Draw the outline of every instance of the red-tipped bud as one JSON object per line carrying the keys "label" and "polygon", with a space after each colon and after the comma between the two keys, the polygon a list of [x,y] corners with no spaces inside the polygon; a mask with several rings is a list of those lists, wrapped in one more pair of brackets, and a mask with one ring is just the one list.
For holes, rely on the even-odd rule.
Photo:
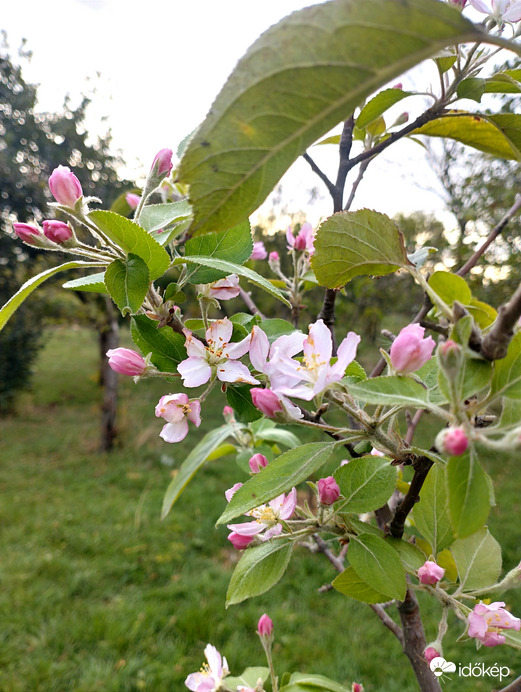
{"label": "red-tipped bud", "polygon": [[362,684],[353,682],[352,685],[352,692],[364,692],[364,689]]}
{"label": "red-tipped bud", "polygon": [[260,472],[262,468],[265,468],[268,464],[268,459],[264,455],[260,453],[256,453],[256,454],[252,456],[249,460],[249,466],[252,473],[256,474]]}
{"label": "red-tipped bud", "polygon": [[341,493],[338,485],[332,476],[318,480],[319,502],[324,505],[330,506],[339,499]]}
{"label": "red-tipped bud", "polygon": [[49,188],[58,203],[68,207],[74,207],[76,203],[83,195],[82,187],[78,179],[68,167],[60,165],[54,170],[49,179]]}
{"label": "red-tipped bud", "polygon": [[58,220],[47,220],[43,222],[43,232],[46,237],[54,243],[61,244],[70,240],[73,236],[71,228],[65,223]]}
{"label": "red-tipped bud", "polygon": [[277,396],[271,389],[251,388],[250,392],[254,406],[259,409],[263,413],[270,418],[274,418],[275,414],[282,411],[282,405]]}
{"label": "red-tipped bud", "polygon": [[159,178],[163,178],[170,174],[173,167],[172,158],[173,154],[172,150],[168,149],[161,149],[156,155],[153,161],[152,170]]}
{"label": "red-tipped bud", "polygon": [[125,195],[125,199],[127,203],[132,210],[136,209],[139,204],[141,197],[138,195],[134,193],[128,193]]}
{"label": "red-tipped bud", "polygon": [[34,226],[24,223],[13,223],[13,229],[16,235],[23,241],[28,244],[33,245],[39,245],[38,239],[42,237],[42,233]]}
{"label": "red-tipped bud", "polygon": [[273,623],[271,619],[267,614],[263,614],[258,622],[257,630],[260,637],[265,638],[270,638],[273,634]]}
{"label": "red-tipped bud", "polygon": [[434,647],[430,646],[428,646],[424,651],[424,656],[427,662],[428,663],[429,663],[435,658],[440,656],[441,655]]}
{"label": "red-tipped bud", "polygon": [[145,371],[147,366],[141,355],[131,349],[121,348],[107,350],[107,355],[109,358],[109,366],[117,373],[129,376],[137,376],[142,375]]}
{"label": "red-tipped bud", "polygon": [[437,449],[446,454],[453,456],[460,456],[467,450],[469,443],[467,435],[464,429],[460,427],[455,427],[442,430],[436,438],[435,443]]}

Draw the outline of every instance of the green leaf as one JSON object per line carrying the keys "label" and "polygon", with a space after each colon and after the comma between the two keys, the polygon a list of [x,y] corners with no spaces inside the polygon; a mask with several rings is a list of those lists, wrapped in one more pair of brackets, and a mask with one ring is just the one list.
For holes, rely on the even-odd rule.
{"label": "green leaf", "polygon": [[435,463],[431,468],[420,492],[420,501],[414,506],[413,515],[417,528],[423,537],[431,544],[434,556],[453,542],[453,535],[448,506],[448,495],[446,485],[446,470],[443,465]]}
{"label": "green leaf", "polygon": [[152,320],[145,315],[135,315],[131,322],[131,332],[132,338],[144,355],[152,353],[151,361],[160,371],[173,373],[177,372],[177,365],[187,357],[186,350],[184,346],[185,340],[184,336],[175,332],[167,326],[157,329],[158,323]]}
{"label": "green leaf", "polygon": [[477,531],[485,522],[489,513],[491,502],[489,480],[472,449],[464,455],[450,458],[447,468],[447,474],[449,502],[449,510],[454,533],[457,538],[463,538]]}
{"label": "green leaf", "polygon": [[138,255],[129,254],[125,260],[115,259],[107,268],[105,275],[105,285],[108,292],[120,310],[122,315],[135,314],[141,308],[150,284],[148,266]]}
{"label": "green leaf", "polygon": [[269,342],[271,343],[281,336],[291,334],[297,331],[293,325],[284,319],[276,318],[262,320],[261,324],[259,325],[268,337]]}
{"label": "green leaf", "polygon": [[250,392],[251,386],[239,386],[227,385],[226,394],[228,403],[235,411],[237,420],[244,423],[254,421],[262,417],[262,413],[252,403]]}
{"label": "green leaf", "polygon": [[479,103],[486,89],[486,79],[472,77],[463,80],[458,84],[457,91],[458,98],[467,98],[478,102]]}
{"label": "green leaf", "polygon": [[381,376],[350,384],[348,388],[350,394],[356,399],[369,404],[421,408],[430,408],[429,393],[419,382],[411,378],[403,376]]}
{"label": "green leaf", "polygon": [[115,243],[127,254],[131,253],[140,257],[147,265],[150,275],[150,280],[154,280],[161,276],[168,268],[170,264],[170,258],[165,249],[150,236],[145,229],[128,219],[112,212],[97,209],[89,214],[89,218]]}
{"label": "green leaf", "polygon": [[193,233],[205,233],[230,227],[257,209],[292,163],[307,148],[348,116],[371,93],[444,47],[465,41],[500,41],[476,28],[454,8],[427,0],[392,2],[388,0],[336,0],[297,11],[263,33],[240,61],[215,101],[206,119],[192,137],[181,161],[179,175],[182,182],[190,184],[190,197],[194,210]]}
{"label": "green leaf", "polygon": [[396,538],[389,537],[386,539],[388,544],[396,550],[406,571],[414,575],[420,567],[426,562],[426,555],[415,545],[404,540]]}
{"label": "green leaf", "polygon": [[176,501],[197,472],[209,459],[212,452],[218,448],[233,431],[233,426],[226,424],[207,433],[193,449],[183,462],[177,474],[170,483],[166,491],[163,501],[161,515],[163,520],[168,514]]}
{"label": "green leaf", "polygon": [[314,243],[315,251],[311,261],[318,283],[329,288],[340,288],[356,276],[365,275],[383,276],[411,264],[408,259],[403,236],[394,223],[386,215],[370,210],[365,209],[353,212],[340,212],[330,217],[323,222],[317,231]]}
{"label": "green leaf", "polygon": [[63,288],[87,292],[93,292],[106,294],[107,290],[104,282],[105,272],[97,273],[69,281],[62,285]]}
{"label": "green leaf", "polygon": [[428,281],[430,286],[447,305],[452,306],[455,299],[464,305],[468,305],[472,299],[471,291],[466,282],[463,278],[450,272],[440,271],[436,271],[430,277]]}
{"label": "green leaf", "polygon": [[255,688],[259,679],[261,679],[263,684],[268,679],[269,675],[269,668],[257,666],[259,667],[249,667],[245,669],[241,675],[236,677],[227,675],[225,684],[228,689],[235,689],[240,686],[251,688]]}
{"label": "green leaf", "polygon": [[476,532],[464,538],[457,539],[450,548],[457,567],[461,589],[466,592],[487,587],[495,584],[500,574],[502,565],[501,548],[499,544],[489,532],[487,528],[483,527]]}
{"label": "green leaf", "polygon": [[[459,401],[462,402],[470,398],[489,385],[492,375],[493,367],[490,362],[476,358],[467,358],[462,367],[458,373],[457,377],[452,380],[451,384],[455,388]],[[450,400],[450,391],[448,379],[444,372],[440,368],[439,373],[439,383],[440,389]]]}
{"label": "green leaf", "polygon": [[301,445],[301,442],[297,436],[289,431],[276,427],[263,430],[256,435],[264,441],[275,443],[293,449]]}
{"label": "green leaf", "polygon": [[364,106],[356,120],[356,126],[361,129],[365,128],[371,123],[382,115],[390,108],[404,98],[415,94],[411,92],[406,92],[401,89],[390,88],[380,92],[375,96]]}
{"label": "green leaf", "polygon": [[0,310],[0,331],[4,326],[12,315],[30,294],[42,283],[57,273],[71,269],[93,267],[100,267],[99,263],[79,261],[71,261],[47,270],[26,281],[23,285],[9,300]]}
{"label": "green leaf", "polygon": [[[253,243],[249,221],[245,221],[230,229],[219,233],[208,233],[207,235],[190,238],[185,245],[185,254],[220,259],[241,265],[251,256],[253,249]],[[226,276],[224,272],[206,268],[199,268],[190,278],[190,282],[198,284],[210,283]]]}
{"label": "green leaf", "polygon": [[491,393],[494,397],[503,396],[512,399],[521,399],[521,331],[514,335],[509,345],[507,354],[505,358],[495,361],[494,366],[494,373],[492,378]]}
{"label": "green leaf", "polygon": [[304,481],[329,459],[335,447],[335,443],[310,443],[284,453],[271,462],[262,472],[249,479],[233,496],[226,509],[218,520],[217,524],[223,524],[248,511],[265,503]]}
{"label": "green leaf", "polygon": [[272,540],[246,550],[240,560],[235,569],[230,582],[226,598],[226,607],[239,603],[249,598],[263,594],[272,588],[282,577],[289,563],[293,544],[282,540]]}
{"label": "green leaf", "polygon": [[405,572],[397,553],[383,538],[370,534],[362,534],[351,540],[348,552],[348,560],[360,578],[376,591],[387,596],[392,599],[403,600],[405,596],[406,588]]}
{"label": "green leaf", "polygon": [[369,455],[352,459],[349,463],[338,468],[334,474],[334,476],[347,503],[341,507],[345,511],[355,513],[361,513],[375,510],[384,505],[392,495],[396,487],[397,473],[396,467],[392,466],[388,458]]}
{"label": "green leaf", "polygon": [[469,305],[465,306],[474,319],[478,326],[482,329],[484,329],[492,324],[497,317],[497,311],[491,306],[484,302],[472,299]]}
{"label": "green leaf", "polygon": [[453,112],[412,131],[411,135],[425,135],[453,139],[476,149],[500,158],[515,160],[521,160],[521,115],[511,114],[488,115],[453,111]]}
{"label": "green leaf", "polygon": [[168,225],[176,221],[184,220],[191,215],[191,207],[187,201],[183,200],[177,202],[148,205],[142,209],[139,221],[141,226],[150,233],[161,229],[165,229]]}
{"label": "green leaf", "polygon": [[338,576],[333,580],[332,585],[339,592],[356,600],[371,604],[385,602],[389,600],[388,596],[379,592],[371,587],[362,579],[358,575],[353,567],[348,567]]}
{"label": "green leaf", "polygon": [[[302,686],[301,689],[317,689],[327,692],[350,692],[347,688],[332,680],[322,675],[309,674],[303,673],[293,673],[288,684],[289,685],[298,685]],[[284,686],[279,692],[285,692]],[[225,682],[229,682],[227,678]]]}
{"label": "green leaf", "polygon": [[254,284],[262,288],[273,296],[288,306],[291,305],[278,289],[256,272],[246,267],[224,260],[202,256],[189,256],[174,259],[174,265],[185,263],[191,263],[198,264],[215,269],[227,275],[234,273],[244,277]]}

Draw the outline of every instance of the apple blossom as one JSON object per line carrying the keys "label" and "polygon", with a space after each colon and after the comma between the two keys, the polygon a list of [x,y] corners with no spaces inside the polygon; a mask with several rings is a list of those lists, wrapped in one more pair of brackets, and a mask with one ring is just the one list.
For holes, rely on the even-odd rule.
{"label": "apple blossom", "polygon": [[331,505],[339,499],[340,495],[340,489],[333,476],[329,476],[329,477],[318,480],[317,487],[318,485],[319,502],[323,505]]}
{"label": "apple blossom", "polygon": [[70,168],[60,165],[52,173],[49,179],[49,187],[51,192],[59,204],[69,207],[74,207],[76,203],[83,195],[82,188],[80,182]]}
{"label": "apple blossom", "polygon": [[184,439],[188,432],[188,419],[197,427],[201,425],[200,410],[200,402],[196,400],[189,401],[188,396],[184,393],[164,395],[159,401],[155,409],[155,413],[156,417],[161,417],[168,422],[163,428],[160,434],[161,438],[170,443],[178,442]]}
{"label": "apple blossom", "polygon": [[42,234],[38,228],[29,224],[23,223],[13,223],[13,229],[16,235],[24,242],[31,245],[38,245],[38,239],[42,238]]}
{"label": "apple blossom", "polygon": [[253,243],[253,250],[251,255],[249,259],[254,260],[262,260],[266,259],[268,255],[263,242],[262,241],[258,241]]}
{"label": "apple blossom", "polygon": [[117,373],[129,376],[139,376],[143,374],[147,367],[146,363],[142,356],[131,349],[123,348],[109,349],[106,354],[109,359],[109,366]]}
{"label": "apple blossom", "polygon": [[221,656],[217,649],[209,643],[205,648],[204,652],[207,662],[202,667],[200,671],[191,674],[186,678],[185,683],[186,687],[193,692],[217,692],[221,687],[222,680],[229,674],[228,664],[226,658]]}
{"label": "apple blossom", "polygon": [[247,367],[235,359],[246,354],[250,347],[251,335],[246,336],[242,341],[234,343],[230,342],[233,330],[233,323],[227,318],[213,322],[205,333],[207,345],[195,338],[190,330],[183,329],[186,339],[185,345],[187,350],[188,358],[180,363],[177,368],[186,387],[197,387],[207,382],[212,376],[216,376],[221,382],[259,384],[259,381],[252,377]]}
{"label": "apple blossom", "polygon": [[43,222],[43,232],[46,237],[53,242],[59,244],[63,243],[69,240],[73,237],[72,231],[68,224],[65,223],[58,220],[47,220]]}
{"label": "apple blossom", "polygon": [[293,513],[295,509],[297,501],[297,495],[296,488],[293,488],[288,495],[282,494],[265,505],[262,505],[246,513],[246,516],[254,517],[255,521],[229,525],[228,528],[233,532],[242,536],[257,536],[263,541],[281,533],[283,528],[280,522],[289,519]]}
{"label": "apple blossom", "polygon": [[249,460],[249,466],[252,473],[255,474],[259,473],[260,471],[268,465],[268,459],[264,455],[260,453],[255,453]]}
{"label": "apple blossom", "polygon": [[439,566],[436,562],[430,561],[426,561],[418,570],[418,577],[421,584],[429,585],[433,585],[439,582],[442,578],[446,570]]}
{"label": "apple blossom", "polygon": [[392,344],[390,351],[390,357],[392,365],[395,371],[400,374],[408,374],[417,370],[421,367],[430,359],[435,343],[431,336],[424,338],[425,329],[418,324],[414,323],[402,329]]}
{"label": "apple blossom", "polygon": [[311,255],[314,251],[314,247],[313,243],[314,239],[313,229],[310,223],[304,223],[295,237],[292,227],[288,226],[286,233],[286,237],[288,244],[288,250],[306,251]]}
{"label": "apple blossom", "polygon": [[521,620],[511,615],[508,611],[504,609],[505,602],[494,602],[488,605],[481,603],[475,605],[473,610],[468,616],[468,635],[477,639],[485,646],[490,647],[502,644],[506,641],[504,635],[500,634],[500,630],[509,629],[519,631],[521,627]]}
{"label": "apple blossom", "polygon": [[200,295],[207,298],[214,298],[218,300],[228,300],[236,297],[240,294],[239,278],[236,274],[232,274],[224,278],[208,284],[197,285],[197,289]]}
{"label": "apple blossom", "polygon": [[491,0],[489,5],[483,0],[469,0],[469,4],[478,11],[488,15],[493,19],[501,26],[504,22],[513,23],[517,22],[521,20],[521,0]]}

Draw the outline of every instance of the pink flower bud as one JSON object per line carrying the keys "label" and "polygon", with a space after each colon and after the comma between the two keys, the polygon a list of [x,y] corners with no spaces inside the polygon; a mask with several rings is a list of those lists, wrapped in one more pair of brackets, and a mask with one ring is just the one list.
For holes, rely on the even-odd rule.
{"label": "pink flower bud", "polygon": [[225,405],[223,409],[223,416],[226,422],[230,422],[235,419],[234,418],[234,412],[231,406]]}
{"label": "pink flower bud", "polygon": [[280,257],[278,252],[277,251],[273,251],[269,253],[269,262],[278,262],[280,261]]}
{"label": "pink flower bud", "polygon": [[268,464],[268,459],[264,455],[260,453],[256,453],[256,454],[252,456],[249,460],[249,466],[252,473],[256,474],[260,472],[262,468],[265,468]]}
{"label": "pink flower bud", "polygon": [[427,663],[429,663],[435,658],[440,656],[441,655],[434,647],[430,646],[428,646],[424,651],[424,656]]}
{"label": "pink flower bud", "polygon": [[353,682],[352,685],[352,692],[364,692],[364,689],[362,684]]}
{"label": "pink flower bud", "polygon": [[428,585],[433,585],[441,580],[445,572],[445,570],[436,563],[432,561],[426,561],[423,566],[418,569],[418,576],[420,583]]}
{"label": "pink flower bud", "polygon": [[139,204],[141,197],[138,195],[134,193],[128,193],[125,195],[125,199],[127,203],[132,210],[136,209]]}
{"label": "pink flower bud", "polygon": [[450,428],[441,431],[436,438],[435,445],[441,452],[453,456],[459,456],[463,454],[468,447],[469,441],[466,433],[464,429],[460,427]]}
{"label": "pink flower bud", "polygon": [[173,154],[172,150],[168,149],[161,149],[156,155],[153,161],[152,170],[156,169],[155,171],[158,177],[163,178],[170,174],[173,167],[172,158]]}
{"label": "pink flower bud", "polygon": [[60,165],[54,170],[49,179],[49,187],[52,194],[58,203],[68,207],[74,207],[76,203],[83,195],[82,187],[77,177],[71,171],[68,167]]}
{"label": "pink flower bud", "polygon": [[131,349],[123,348],[118,348],[114,349],[110,349],[106,354],[109,358],[109,366],[117,373],[129,376],[138,376],[144,373],[147,367],[145,362],[141,355]]}
{"label": "pink flower bud", "polygon": [[42,234],[39,229],[34,226],[24,223],[13,223],[13,229],[16,235],[23,241],[28,244],[33,245],[39,245],[37,238],[41,238]]}
{"label": "pink flower bud", "polygon": [[406,374],[414,372],[423,366],[430,358],[435,345],[434,341],[431,336],[424,338],[425,329],[418,324],[414,323],[409,325],[401,330],[391,347],[390,352],[391,363],[395,371],[400,374]]}
{"label": "pink flower bud", "polygon": [[234,532],[232,532],[228,535],[228,539],[237,550],[244,550],[253,540],[253,536],[247,536],[238,534]]}
{"label": "pink flower bud", "polygon": [[73,236],[71,228],[65,223],[58,220],[47,220],[43,222],[43,231],[45,236],[54,243],[60,244],[70,240]]}
{"label": "pink flower bud", "polygon": [[271,389],[251,388],[250,392],[254,406],[259,409],[262,413],[270,418],[274,417],[276,413],[282,411],[282,405],[277,396]]}
{"label": "pink flower bud", "polygon": [[253,242],[253,250],[251,255],[249,259],[254,260],[265,260],[267,256],[267,252],[264,245],[263,241]]}
{"label": "pink flower bud", "polygon": [[394,84],[392,88],[395,89],[401,90],[403,89],[403,85],[401,82]]}
{"label": "pink flower bud", "polygon": [[271,637],[273,633],[273,623],[271,619],[267,614],[263,614],[258,622],[257,630],[260,637],[267,638]]}
{"label": "pink flower bud", "polygon": [[319,502],[323,505],[331,505],[339,499],[340,495],[340,489],[333,476],[329,476],[318,481]]}

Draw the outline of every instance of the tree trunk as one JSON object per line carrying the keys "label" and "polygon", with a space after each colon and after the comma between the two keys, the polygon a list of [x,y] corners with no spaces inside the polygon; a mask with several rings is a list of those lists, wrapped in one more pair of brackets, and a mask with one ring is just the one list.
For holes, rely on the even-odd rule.
{"label": "tree trunk", "polygon": [[100,383],[103,393],[101,421],[100,452],[112,451],[117,433],[116,423],[118,396],[118,375],[110,368],[106,354],[107,350],[117,348],[119,343],[119,326],[116,312],[111,299],[105,296],[105,319],[98,327],[98,338],[100,357]]}

